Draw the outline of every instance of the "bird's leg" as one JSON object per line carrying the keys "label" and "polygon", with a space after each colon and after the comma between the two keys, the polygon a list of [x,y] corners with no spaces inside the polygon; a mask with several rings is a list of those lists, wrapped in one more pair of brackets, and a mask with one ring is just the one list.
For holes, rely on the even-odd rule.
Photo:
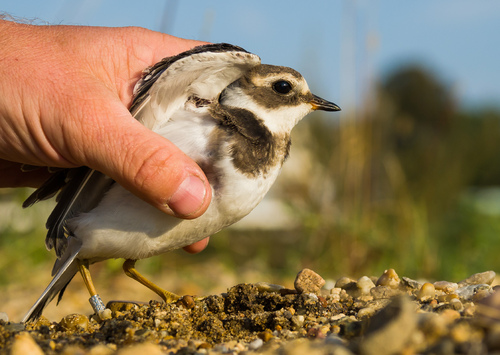
{"label": "bird's leg", "polygon": [[106,308],[103,302],[100,297],[97,293],[92,281],[89,269],[89,261],[85,259],[86,260],[78,260],[78,266],[84,282],[89,292],[91,297],[90,297],[89,301],[94,311],[99,317],[103,318],[107,318],[106,316],[102,316],[103,312]]}
{"label": "bird's leg", "polygon": [[156,285],[152,282],[140,274],[135,268],[136,260],[127,259],[123,265],[123,269],[126,275],[137,281],[156,293],[167,303],[173,302],[179,299],[179,296],[171,292],[165,290]]}

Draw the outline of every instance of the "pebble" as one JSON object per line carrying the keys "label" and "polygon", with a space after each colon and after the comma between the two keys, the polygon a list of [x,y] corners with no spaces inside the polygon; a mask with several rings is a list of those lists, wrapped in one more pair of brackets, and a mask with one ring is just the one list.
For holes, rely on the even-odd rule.
{"label": "pebble", "polygon": [[344,346],[346,342],[340,337],[336,334],[330,333],[332,334],[328,334],[328,335],[325,339],[325,343],[328,344],[336,345],[340,345]]}
{"label": "pebble", "polygon": [[462,303],[459,299],[455,298],[450,301],[449,302],[453,309],[460,312],[464,310],[464,307]]}
{"label": "pebble", "polygon": [[464,310],[463,308],[462,315],[465,317],[471,317],[475,315],[476,307],[474,303],[470,302],[464,305]]}
{"label": "pebble", "polygon": [[458,284],[456,283],[445,281],[436,281],[438,282],[434,282],[433,284],[436,290],[444,291],[446,293],[451,293],[455,292],[458,288]]}
{"label": "pebble", "polygon": [[315,272],[307,268],[302,270],[298,273],[294,283],[294,286],[297,291],[301,293],[318,293],[325,283],[325,281],[320,275]]}
{"label": "pebble", "polygon": [[463,286],[457,289],[455,292],[461,299],[466,300],[472,300],[473,296],[480,290],[485,288],[489,290],[489,286],[485,284],[481,284],[477,285],[471,285]]}
{"label": "pebble", "polygon": [[358,280],[356,284],[358,289],[360,290],[362,295],[368,295],[370,294],[370,290],[375,287],[375,285],[372,280],[368,277],[366,276],[364,276],[359,279]]}
{"label": "pebble", "polygon": [[423,302],[429,301],[435,297],[435,286],[431,283],[424,283],[418,293],[417,296],[418,299]]}
{"label": "pebble", "polygon": [[457,286],[462,287],[469,285],[475,285],[484,284],[491,285],[493,282],[495,278],[496,274],[494,271],[485,271],[487,272],[478,273],[474,274],[467,278],[459,282]]}
{"label": "pebble", "polygon": [[396,289],[395,289],[388,286],[377,286],[373,288],[370,291],[371,296],[375,299],[388,299],[400,294],[402,292]]}
{"label": "pebble", "polygon": [[401,280],[401,284],[406,287],[410,289],[417,290],[421,288],[422,284],[422,283],[407,277],[402,277]]}
{"label": "pebble", "polygon": [[117,349],[113,349],[112,347],[102,344],[100,344],[93,347],[92,347],[88,353],[88,355],[110,355],[115,353]]}
{"label": "pebble", "polygon": [[248,349],[251,350],[255,350],[261,348],[264,343],[264,341],[262,339],[258,338],[256,339],[250,343],[249,342]]}
{"label": "pebble", "polygon": [[71,314],[62,318],[60,324],[65,330],[70,331],[86,331],[88,327],[89,323],[89,319],[85,315],[77,314]]}
{"label": "pebble", "polygon": [[98,316],[101,321],[107,320],[112,318],[112,311],[108,308],[105,309],[100,311],[99,310]]}
{"label": "pebble", "polygon": [[448,333],[448,321],[439,315],[435,313],[424,313],[418,313],[418,329],[422,332],[429,343],[433,343],[439,338],[446,336]]}
{"label": "pebble", "polygon": [[451,323],[460,318],[460,314],[458,311],[451,309],[445,309],[440,312],[441,317],[447,321],[449,323]]}
{"label": "pebble", "polygon": [[143,343],[139,344],[135,344],[131,346],[122,348],[117,351],[115,355],[135,355],[139,354],[156,355],[162,355],[164,354],[160,347],[158,345],[150,343]]}
{"label": "pebble", "polygon": [[0,312],[0,320],[6,322],[10,321],[9,320],[9,318],[7,314],[8,313],[3,312]]}
{"label": "pebble", "polygon": [[388,269],[384,271],[384,272],[379,278],[376,283],[377,286],[387,286],[391,288],[395,288],[399,287],[400,283],[400,279],[395,270],[393,269]]}
{"label": "pebble", "polygon": [[258,336],[259,338],[265,342],[267,342],[273,338],[274,336],[270,330],[266,330],[264,331],[259,333]]}
{"label": "pebble", "polygon": [[444,293],[446,294],[442,294],[436,297],[439,302],[450,302],[453,300],[459,300],[459,296],[455,294],[448,294]]}
{"label": "pebble", "polygon": [[188,295],[184,295],[176,302],[184,307],[184,308],[189,309],[193,308],[195,306],[195,302],[192,296]]}
{"label": "pebble", "polygon": [[417,318],[414,306],[408,297],[402,297],[401,296],[393,299],[389,305],[372,317],[365,333],[365,337],[363,341],[360,345],[360,353],[364,355],[380,355],[401,353],[405,345],[411,337],[417,325]]}
{"label": "pebble", "polygon": [[500,324],[494,324],[489,330],[486,336],[486,343],[489,349],[500,351]]}
{"label": "pebble", "polygon": [[489,296],[493,293],[492,289],[488,287],[484,287],[486,288],[482,288],[478,289],[472,297],[472,301],[475,302],[481,301],[483,299]]}
{"label": "pebble", "polygon": [[284,289],[285,287],[280,285],[272,284],[265,282],[259,282],[254,284],[260,292],[279,292],[279,291]]}
{"label": "pebble", "polygon": [[374,315],[376,311],[376,309],[372,307],[366,307],[360,309],[357,314],[357,317],[362,320],[370,317]]}
{"label": "pebble", "polygon": [[476,312],[478,317],[478,321],[483,324],[488,325],[496,323],[500,324],[500,291],[497,291],[486,297],[482,299],[476,303]]}
{"label": "pebble", "polygon": [[122,301],[109,301],[106,306],[106,308],[110,309],[113,313],[118,312],[125,312],[138,309],[139,305],[140,304],[136,302]]}
{"label": "pebble", "polygon": [[473,333],[471,327],[468,323],[463,322],[461,323],[455,324],[450,331],[450,337],[457,343],[464,343],[470,340],[472,333]]}
{"label": "pebble", "polygon": [[26,332],[22,332],[17,335],[16,336],[10,352],[11,355],[27,355],[25,354],[34,355],[43,355],[44,353],[40,347],[30,335]]}
{"label": "pebble", "polygon": [[335,288],[339,288],[344,289],[346,285],[353,284],[357,283],[356,282],[356,281],[350,278],[346,277],[340,277],[335,284]]}

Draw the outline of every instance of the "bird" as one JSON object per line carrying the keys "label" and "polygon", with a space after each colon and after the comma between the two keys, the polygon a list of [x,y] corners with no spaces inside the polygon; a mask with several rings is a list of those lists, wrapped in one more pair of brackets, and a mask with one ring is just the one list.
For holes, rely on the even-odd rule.
{"label": "bird", "polygon": [[94,286],[89,270],[90,264],[113,258],[125,259],[123,266],[126,275],[138,281],[155,292],[166,302],[176,301],[180,297],[161,288],[140,274],[135,268],[136,261],[157,255],[192,244],[238,221],[252,211],[262,199],[276,179],[290,150],[292,128],[307,114],[315,110],[340,111],[338,105],[312,94],[302,74],[288,67],[262,64],[260,57],[237,46],[225,43],[202,45],[163,60],[145,70],[134,88],[130,112],[144,126],[168,139],[196,162],[204,171],[212,190],[212,200],[205,213],[196,219],[180,219],[165,214],[134,195],[105,174],[85,166],[67,169],[53,169],[51,177],[24,201],[23,207],[57,196],[57,203],[46,222],[47,234],[45,243],[48,250],[54,249],[57,257],[52,272],[53,279],[21,321],[25,322],[38,319],[45,308],[58,294],[58,304],[67,286],[79,271],[91,296],[89,300],[95,313],[101,314],[105,307]]}

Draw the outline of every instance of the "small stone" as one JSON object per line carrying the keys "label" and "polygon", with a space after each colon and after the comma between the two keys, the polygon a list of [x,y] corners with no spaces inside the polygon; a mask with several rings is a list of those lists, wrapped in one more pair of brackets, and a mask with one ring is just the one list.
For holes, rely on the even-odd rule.
{"label": "small stone", "polygon": [[307,337],[311,339],[323,339],[326,337],[326,333],[324,333],[322,328],[320,327],[311,327],[307,332]]}
{"label": "small stone", "polygon": [[101,344],[100,344],[91,348],[89,352],[88,351],[88,355],[110,355],[115,353],[116,351],[117,350],[107,345]]}
{"label": "small stone", "polygon": [[111,301],[107,303],[106,308],[110,309],[114,315],[118,312],[127,312],[129,311],[138,309],[139,305],[137,302],[119,301]]}
{"label": "small stone", "polygon": [[500,322],[500,291],[497,291],[486,297],[482,299],[476,303],[476,315],[479,322],[487,327],[491,324],[498,323]]}
{"label": "small stone", "polygon": [[344,346],[346,342],[340,337],[336,334],[331,333],[326,337],[325,342],[327,344]]}
{"label": "small stone", "polygon": [[472,332],[472,330],[470,324],[465,322],[460,322],[453,326],[450,332],[450,335],[454,342],[459,343],[464,343],[470,340]]}
{"label": "small stone", "polygon": [[460,312],[464,310],[464,307],[462,303],[458,298],[453,298],[449,303],[453,308],[455,310]]}
{"label": "small stone", "polygon": [[475,315],[476,307],[474,303],[470,302],[464,305],[464,308],[462,313],[464,317],[472,317]]}
{"label": "small stone", "polygon": [[272,284],[265,282],[257,282],[259,283],[255,283],[255,285],[257,288],[259,292],[281,292],[279,291],[285,288],[285,287],[281,285]]}
{"label": "small stone", "polygon": [[358,289],[362,292],[360,293],[364,295],[368,295],[370,294],[370,290],[375,287],[375,285],[369,277],[365,276],[364,276],[359,279],[358,278],[357,285]]}
{"label": "small stone", "polygon": [[9,320],[9,318],[7,314],[8,313],[3,312],[0,312],[0,320],[6,322],[10,321]]}
{"label": "small stone", "polygon": [[70,331],[86,331],[88,327],[89,323],[89,319],[85,315],[77,314],[71,314],[62,318],[60,324],[65,330]]}
{"label": "small stone", "polygon": [[187,309],[191,309],[194,308],[195,304],[195,302],[192,296],[188,295],[184,295],[176,302],[181,305],[185,308]]}
{"label": "small stone", "polygon": [[360,309],[357,314],[358,319],[363,320],[361,319],[366,319],[374,315],[376,311],[377,310],[371,307],[366,307],[361,309]]}
{"label": "small stone", "polygon": [[434,282],[433,284],[436,290],[440,290],[445,292],[446,293],[451,293],[455,292],[458,288],[458,284],[456,283],[445,281],[436,281],[438,282]]}
{"label": "small stone", "polygon": [[376,285],[379,286],[387,286],[392,288],[396,288],[398,287],[400,283],[400,279],[394,269],[388,269],[384,271],[384,272],[377,281]]}
{"label": "small stone", "polygon": [[21,332],[15,336],[15,339],[10,352],[11,355],[24,355],[28,354],[33,355],[43,355],[44,353],[40,347],[30,335],[26,332]]}
{"label": "small stone", "polygon": [[307,268],[302,270],[298,273],[294,283],[294,286],[297,291],[301,293],[318,293],[325,283],[325,281],[320,275],[315,272]]}
{"label": "small stone", "polygon": [[61,353],[63,355],[83,355],[85,354],[85,350],[81,347],[83,346],[73,345],[66,345]]}
{"label": "small stone", "polygon": [[459,288],[454,292],[463,300],[472,300],[475,294],[479,292],[481,290],[486,290],[490,291],[490,286],[486,284],[480,284],[476,285],[472,285],[464,286]]}
{"label": "small stone", "polygon": [[453,300],[459,300],[459,296],[455,294],[446,294],[446,293],[438,296],[437,298],[439,302],[450,302]]}
{"label": "small stone", "polygon": [[433,343],[438,339],[444,336],[448,333],[448,320],[435,313],[424,313],[418,313],[419,318],[418,322],[419,326],[419,330],[423,333],[428,342]]}
{"label": "small stone", "polygon": [[460,314],[458,311],[451,309],[447,308],[449,309],[443,309],[440,313],[441,317],[446,320],[447,320],[447,323],[451,323],[460,318]]}
{"label": "small stone", "polygon": [[368,355],[372,355],[402,353],[404,347],[411,337],[417,325],[417,318],[414,305],[407,297],[397,297],[385,308],[372,317],[359,348],[361,354]]}
{"label": "small stone", "polygon": [[99,310],[98,316],[101,321],[107,320],[112,318],[112,311],[108,308],[105,309],[100,311]]}
{"label": "small stone", "polygon": [[488,331],[488,332],[486,336],[486,344],[491,353],[494,350],[500,350],[500,324],[493,324]]}
{"label": "small stone", "polygon": [[122,348],[115,353],[118,355],[134,355],[138,354],[159,355],[163,355],[163,353],[161,349],[158,345],[150,343],[143,343],[139,344],[133,345],[129,347]]}
{"label": "small stone", "polygon": [[370,290],[370,294],[372,295],[375,300],[380,299],[388,299],[400,294],[402,293],[397,289],[394,289],[388,286],[376,286]]}
{"label": "small stone", "polygon": [[258,338],[248,344],[249,351],[250,350],[255,350],[261,348],[263,344],[264,343],[262,339]]}
{"label": "small stone", "polygon": [[212,345],[211,344],[206,342],[204,342],[200,343],[197,347],[197,349],[208,349],[212,348]]}
{"label": "small stone", "polygon": [[236,352],[241,352],[245,350],[245,346],[242,343],[238,342],[234,348],[235,351],[236,349]]}
{"label": "small stone", "polygon": [[417,290],[421,288],[422,285],[423,284],[415,280],[411,279],[407,277],[402,277],[401,280],[401,285],[402,285],[409,289]]}
{"label": "small stone", "polygon": [[487,288],[483,288],[476,291],[472,298],[472,301],[477,302],[481,301],[482,299],[486,298],[492,294],[493,293],[491,289],[489,287]]}
{"label": "small stone", "polygon": [[261,339],[265,342],[267,342],[274,337],[271,331],[267,329],[264,331],[259,333],[258,336]]}
{"label": "small stone", "polygon": [[353,284],[357,283],[356,282],[356,281],[347,277],[341,277],[340,280],[339,278],[335,284],[335,288],[339,288],[344,289],[346,285]]}
{"label": "small stone", "polygon": [[428,282],[423,284],[417,295],[417,300],[418,298],[421,302],[425,302],[430,300],[434,298],[435,296],[435,287],[432,283],[428,283]]}
{"label": "small stone", "polygon": [[474,274],[467,278],[459,282],[457,286],[462,287],[469,285],[475,285],[484,284],[491,285],[493,282],[495,278],[496,274],[494,271],[485,271],[487,272],[478,273]]}

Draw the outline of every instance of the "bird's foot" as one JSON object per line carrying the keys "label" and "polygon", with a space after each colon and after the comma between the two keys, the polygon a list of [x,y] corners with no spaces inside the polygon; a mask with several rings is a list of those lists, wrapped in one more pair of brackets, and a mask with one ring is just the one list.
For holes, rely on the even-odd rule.
{"label": "bird's foot", "polygon": [[135,260],[127,259],[123,265],[123,269],[126,275],[137,281],[156,293],[167,303],[171,303],[176,301],[181,297],[173,293],[165,290],[155,284],[146,278],[138,272],[135,268]]}

